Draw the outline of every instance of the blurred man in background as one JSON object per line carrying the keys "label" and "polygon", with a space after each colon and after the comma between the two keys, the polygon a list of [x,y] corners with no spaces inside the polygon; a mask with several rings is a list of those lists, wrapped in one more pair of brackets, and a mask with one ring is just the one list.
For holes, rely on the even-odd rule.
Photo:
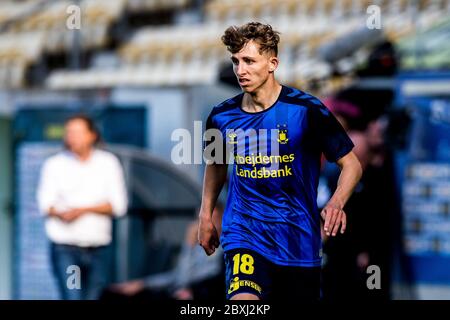
{"label": "blurred man in background", "polygon": [[[66,149],[46,160],[42,168],[40,181],[37,193],[37,198],[40,210],[46,217],[46,231],[51,243],[51,260],[55,277],[63,299],[97,299],[102,289],[108,283],[111,266],[110,245],[112,238],[112,217],[125,215],[127,208],[127,195],[123,172],[118,159],[110,153],[96,148],[96,143],[100,138],[92,120],[85,115],[77,115],[68,119],[65,124],[65,134],[64,141]],[[68,278],[73,270],[80,270],[80,284],[69,288]],[[71,266],[76,266],[76,269],[67,269]]]}

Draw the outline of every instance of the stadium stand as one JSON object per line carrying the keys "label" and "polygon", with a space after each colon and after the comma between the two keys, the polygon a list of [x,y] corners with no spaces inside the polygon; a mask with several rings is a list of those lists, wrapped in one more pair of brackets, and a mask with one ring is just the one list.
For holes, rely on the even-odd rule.
{"label": "stadium stand", "polygon": [[[80,5],[82,16],[82,27],[80,31],[81,50],[96,53],[111,52],[119,63],[113,68],[100,69],[89,64],[80,70],[48,70],[45,86],[51,89],[71,89],[104,88],[123,85],[134,86],[163,86],[209,84],[217,80],[220,65],[229,58],[219,38],[227,26],[246,22],[250,19],[269,22],[284,35],[280,48],[280,56],[282,63],[277,73],[280,80],[293,85],[302,85],[311,80],[331,79],[334,73],[351,74],[368,56],[367,44],[371,38],[378,38],[381,34],[366,28],[367,7],[372,4],[378,5],[382,13],[383,36],[391,41],[398,42],[417,30],[427,30],[447,16],[450,10],[450,0],[393,1],[343,0],[338,1],[324,0],[318,1],[270,0],[256,1],[244,0],[208,1],[200,2],[201,22],[190,24],[175,22],[169,25],[146,26],[133,29],[111,49],[110,43],[115,36],[113,26],[124,21],[134,12],[187,11],[195,4],[187,0],[160,1],[130,0],[99,1],[81,0]],[[0,35],[0,78],[3,87],[21,88],[27,85],[26,77],[28,68],[37,63],[42,56],[56,52],[67,52],[73,44],[73,31],[65,27],[69,1],[41,1],[38,7],[32,1],[25,1],[19,6],[6,5],[7,10],[0,15],[3,31]],[[366,29],[365,40],[353,52],[336,63],[327,62],[318,55],[318,50],[338,39],[350,38],[362,29]]]}

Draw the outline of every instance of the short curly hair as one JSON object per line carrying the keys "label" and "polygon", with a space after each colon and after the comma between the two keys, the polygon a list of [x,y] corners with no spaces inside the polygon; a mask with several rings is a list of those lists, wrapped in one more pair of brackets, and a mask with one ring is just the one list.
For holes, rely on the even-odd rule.
{"label": "short curly hair", "polygon": [[225,32],[221,39],[224,44],[231,53],[236,53],[240,51],[248,41],[255,40],[260,46],[259,54],[260,53],[273,51],[277,57],[278,51],[278,44],[280,40],[279,32],[274,30],[271,25],[257,22],[250,22],[239,27],[235,26],[230,26]]}

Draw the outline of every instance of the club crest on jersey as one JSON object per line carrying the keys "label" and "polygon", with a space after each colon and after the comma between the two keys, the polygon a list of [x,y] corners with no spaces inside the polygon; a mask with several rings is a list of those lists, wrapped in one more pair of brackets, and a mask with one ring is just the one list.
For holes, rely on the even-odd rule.
{"label": "club crest on jersey", "polygon": [[229,133],[228,136],[228,143],[231,144],[237,144],[237,139],[236,141],[237,135],[238,134],[231,132],[233,133]]}
{"label": "club crest on jersey", "polygon": [[277,141],[281,144],[287,144],[288,140],[289,142],[288,135],[287,137],[288,131],[286,125],[277,125],[278,131],[278,137]]}

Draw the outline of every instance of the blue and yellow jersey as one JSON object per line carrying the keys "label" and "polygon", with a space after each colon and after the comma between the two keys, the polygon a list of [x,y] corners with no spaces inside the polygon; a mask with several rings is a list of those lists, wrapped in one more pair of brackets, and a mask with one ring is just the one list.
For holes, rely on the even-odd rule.
{"label": "blue and yellow jersey", "polygon": [[277,101],[264,111],[253,113],[246,112],[241,108],[243,93],[224,102],[213,109],[208,118],[206,129],[216,128],[222,132],[224,146],[229,150],[234,164],[229,182],[228,197],[223,219],[221,243],[225,252],[232,249],[243,248],[254,250],[275,264],[293,266],[321,266],[321,256],[320,214],[316,203],[319,174],[322,152],[329,161],[336,161],[351,151],[353,144],[340,124],[326,107],[316,98],[297,89],[283,86]]}

